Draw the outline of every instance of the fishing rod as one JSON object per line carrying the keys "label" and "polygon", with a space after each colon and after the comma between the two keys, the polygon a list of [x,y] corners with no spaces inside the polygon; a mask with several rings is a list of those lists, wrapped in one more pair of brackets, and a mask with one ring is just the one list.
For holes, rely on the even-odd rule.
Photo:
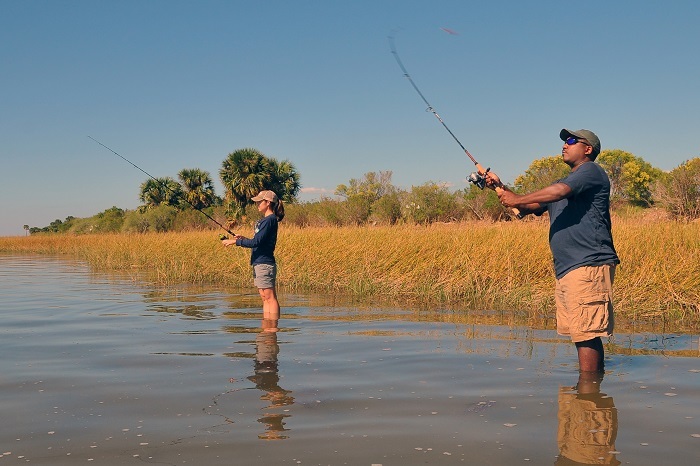
{"label": "fishing rod", "polygon": [[[88,135],[87,137],[119,157],[131,165],[168,190],[174,193],[173,189],[144,170],[112,149],[94,138]],[[190,201],[185,198],[183,199],[192,207],[201,213],[224,230],[233,236],[237,236],[235,234],[223,225],[201,209],[199,208]],[[220,240],[227,239],[223,235],[219,235]]]}
{"label": "fishing rod", "polygon": [[[449,134],[453,138],[476,167],[477,171],[470,174],[466,179],[483,190],[486,185],[486,175],[490,170],[490,168],[484,168],[472,155],[449,128],[434,108],[428,101],[413,80],[400,58],[396,48],[393,36],[389,36],[390,49],[398,65],[412,86],[427,106],[426,110],[432,113],[438,120]],[[505,190],[504,186],[501,182],[500,185],[495,186],[494,190],[498,193]],[[517,208],[512,208],[513,213],[520,219],[521,215]]]}

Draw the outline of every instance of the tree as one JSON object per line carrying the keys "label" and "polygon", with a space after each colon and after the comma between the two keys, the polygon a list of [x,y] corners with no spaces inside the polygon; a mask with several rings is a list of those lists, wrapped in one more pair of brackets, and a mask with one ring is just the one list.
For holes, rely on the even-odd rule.
{"label": "tree", "polygon": [[433,182],[429,182],[419,186],[413,186],[407,200],[405,207],[405,218],[416,223],[423,223],[427,224],[437,221],[451,221],[455,216],[457,208],[456,196],[448,191],[447,186],[437,184]]}
{"label": "tree", "polygon": [[140,233],[153,232],[161,232],[172,231],[174,223],[180,211],[174,206],[162,204],[157,206],[153,206],[146,209],[141,209],[129,212],[125,216],[122,228],[123,232],[136,232]]}
{"label": "tree", "polygon": [[570,168],[563,160],[561,156],[550,156],[539,159],[533,161],[523,175],[518,176],[515,181],[514,187],[517,192],[526,193],[532,192],[544,188],[565,177],[570,173]]}
{"label": "tree", "polygon": [[348,198],[354,196],[360,195],[369,199],[373,202],[389,192],[393,187],[391,180],[393,173],[392,171],[380,171],[379,173],[375,172],[367,172],[362,180],[354,179],[350,179],[348,185],[342,184],[338,185],[334,194]]}
{"label": "tree", "polygon": [[46,227],[30,227],[27,225],[24,226],[24,229],[29,231],[29,234],[42,233],[64,233],[70,230],[71,227],[75,224],[78,219],[73,216],[68,216],[64,221],[57,219],[52,222]]}
{"label": "tree", "polygon": [[47,226],[40,230],[43,232],[56,233],[64,233],[68,231],[75,222],[76,218],[72,216],[67,216],[64,222],[57,218]]}
{"label": "tree", "polygon": [[300,186],[299,181],[299,176],[291,162],[287,161],[279,162],[273,158],[269,158],[254,148],[243,148],[229,154],[222,164],[220,172],[220,177],[226,191],[227,213],[235,218],[239,218],[245,210],[246,205],[250,203],[250,199],[263,190],[273,190],[283,200],[287,202],[294,202]]}
{"label": "tree", "polygon": [[124,220],[125,212],[123,209],[114,206],[97,214],[94,218],[96,220],[94,228],[95,232],[118,232],[121,228]]}
{"label": "tree", "polygon": [[610,178],[611,184],[611,202],[627,202],[633,205],[644,206],[649,206],[653,203],[651,186],[661,176],[662,172],[641,158],[624,151],[616,149],[601,152],[596,160],[605,170]]}
{"label": "tree", "polygon": [[700,218],[700,158],[694,158],[685,162],[667,174],[660,177],[655,184],[653,191],[656,199],[672,217],[687,220],[692,220]]}
{"label": "tree", "polygon": [[287,160],[279,162],[273,159],[271,159],[274,169],[273,181],[271,190],[275,192],[283,201],[291,203],[296,202],[296,197],[301,187],[300,181],[300,177],[292,163]]}
{"label": "tree", "polygon": [[198,210],[216,204],[216,196],[214,191],[213,182],[208,172],[195,168],[193,169],[183,169],[178,173],[178,177],[181,183],[183,190],[183,199],[192,206]]}
{"label": "tree", "polygon": [[25,224],[24,226],[23,224],[23,229],[24,229],[26,233],[25,232],[25,236],[29,234],[30,227],[28,226],[30,225]]}
{"label": "tree", "polygon": [[176,181],[168,176],[163,178],[150,178],[141,184],[139,199],[143,202],[146,207],[155,207],[160,205],[179,206],[183,194],[181,185]]}
{"label": "tree", "polygon": [[261,152],[251,148],[243,148],[230,153],[224,161],[219,175],[226,191],[225,196],[227,201],[229,213],[235,218],[240,217],[250,199],[262,190],[264,186],[269,185],[271,180],[271,167],[269,161]]}
{"label": "tree", "polygon": [[501,204],[494,190],[488,189],[482,189],[472,184],[462,192],[462,201],[471,216],[479,220],[484,220],[488,219],[493,221],[500,220],[506,217],[505,210]]}
{"label": "tree", "polygon": [[91,217],[76,219],[72,223],[69,231],[74,234],[90,234],[112,232],[118,232],[121,230],[126,212],[122,209],[114,206]]}
{"label": "tree", "polygon": [[395,189],[391,183],[392,171],[380,171],[379,173],[373,172],[367,172],[362,180],[354,179],[350,179],[348,185],[341,184],[336,187],[335,194],[345,198],[345,205],[349,219],[352,223],[359,224],[366,222],[374,210],[378,201],[384,196],[392,193]]}
{"label": "tree", "polygon": [[391,186],[391,188],[373,203],[370,219],[380,223],[389,224],[396,224],[401,218],[401,214],[402,198],[407,197],[407,193]]}

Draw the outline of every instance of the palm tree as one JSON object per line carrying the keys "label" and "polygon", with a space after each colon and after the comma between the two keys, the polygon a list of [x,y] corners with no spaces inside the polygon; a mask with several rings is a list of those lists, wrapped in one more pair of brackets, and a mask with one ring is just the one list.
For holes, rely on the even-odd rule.
{"label": "palm tree", "polygon": [[285,202],[292,202],[296,201],[296,196],[301,188],[300,177],[292,163],[287,160],[275,164],[274,183],[273,187],[271,189]]}
{"label": "palm tree", "polygon": [[212,180],[208,172],[196,169],[183,169],[177,174],[184,189],[183,197],[185,201],[197,209],[208,207],[215,203],[216,197],[213,186]]}
{"label": "palm tree", "polygon": [[161,205],[169,205],[177,207],[183,194],[181,185],[176,181],[168,176],[163,178],[155,178],[146,180],[140,187],[140,192],[139,199],[148,207],[153,207]]}
{"label": "palm tree", "polygon": [[224,161],[219,174],[226,191],[225,195],[229,205],[229,213],[238,218],[250,199],[263,189],[268,189],[271,184],[271,165],[269,159],[256,149],[250,148],[243,148],[230,153]]}
{"label": "palm tree", "polygon": [[292,202],[296,200],[296,196],[300,188],[299,175],[291,162],[287,161],[278,162],[276,159],[267,157],[256,149],[244,148],[229,154],[223,163],[220,172],[221,180],[226,190],[226,198],[228,206],[228,213],[235,218],[239,218],[252,197],[262,190],[273,190],[284,202]]}

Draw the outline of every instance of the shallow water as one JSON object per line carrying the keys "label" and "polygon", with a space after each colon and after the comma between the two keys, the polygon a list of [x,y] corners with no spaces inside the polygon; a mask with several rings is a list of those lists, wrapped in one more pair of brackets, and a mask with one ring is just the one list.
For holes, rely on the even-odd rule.
{"label": "shallow water", "polygon": [[263,332],[257,291],[195,286],[159,287],[125,276],[92,273],[83,262],[35,256],[0,256],[0,343],[2,350],[0,364],[0,464],[74,465],[93,462],[102,465],[141,464],[304,464],[308,465],[517,464],[697,464],[700,459],[700,350],[697,336],[654,333],[616,335],[608,350],[603,381],[579,381],[573,345],[553,332],[514,325],[482,325],[453,322],[438,313],[422,313],[408,307],[374,309],[298,295],[282,296],[283,316],[277,332]]}

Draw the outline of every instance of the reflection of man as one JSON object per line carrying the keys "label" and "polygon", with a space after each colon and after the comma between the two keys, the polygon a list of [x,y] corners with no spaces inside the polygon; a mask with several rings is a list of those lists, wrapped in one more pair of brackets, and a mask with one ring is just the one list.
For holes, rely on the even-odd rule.
{"label": "reflection of man", "polygon": [[554,465],[618,465],[622,463],[616,459],[615,443],[618,425],[617,412],[612,398],[600,392],[600,384],[603,378],[603,374],[587,372],[581,372],[577,386],[573,387],[560,387],[558,419],[559,423],[557,438],[560,453]]}
{"label": "reflection of man", "polygon": [[[283,389],[279,386],[278,361],[279,346],[277,340],[277,319],[263,319],[261,329],[256,338],[256,350],[254,374],[247,378],[256,384],[256,387],[264,392],[260,400],[267,400],[271,403],[263,409],[267,410],[287,406],[293,404],[294,398],[289,395],[291,392]],[[281,433],[289,429],[284,428],[284,419],[290,415],[266,411],[262,418],[257,420],[267,425],[266,432],[258,436],[262,439],[281,439],[288,438]]]}

